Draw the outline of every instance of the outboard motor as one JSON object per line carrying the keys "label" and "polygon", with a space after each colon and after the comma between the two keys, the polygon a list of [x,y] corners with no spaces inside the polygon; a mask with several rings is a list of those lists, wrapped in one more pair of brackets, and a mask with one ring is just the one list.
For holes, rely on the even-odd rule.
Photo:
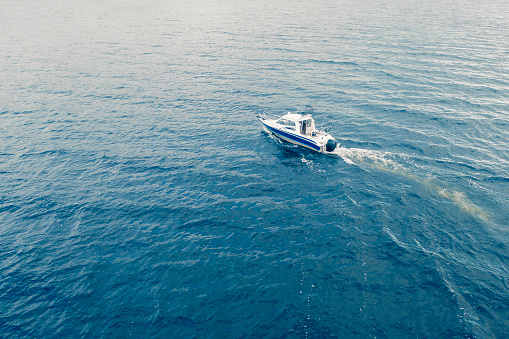
{"label": "outboard motor", "polygon": [[337,147],[337,143],[336,140],[332,139],[329,139],[327,142],[326,147],[326,151],[328,152],[332,152]]}

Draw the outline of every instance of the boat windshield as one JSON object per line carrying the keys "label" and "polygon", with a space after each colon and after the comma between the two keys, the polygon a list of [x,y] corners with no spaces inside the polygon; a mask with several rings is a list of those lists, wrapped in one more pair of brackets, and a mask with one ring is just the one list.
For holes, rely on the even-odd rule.
{"label": "boat windshield", "polygon": [[277,123],[286,127],[288,127],[295,128],[295,124],[296,125],[294,121],[286,119],[279,119],[277,122]]}

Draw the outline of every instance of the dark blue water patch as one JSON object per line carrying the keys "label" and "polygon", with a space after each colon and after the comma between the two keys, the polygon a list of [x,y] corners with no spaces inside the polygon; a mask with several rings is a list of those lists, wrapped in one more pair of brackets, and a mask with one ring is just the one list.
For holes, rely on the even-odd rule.
{"label": "dark blue water patch", "polygon": [[[0,336],[14,337],[240,337],[507,337],[507,294],[507,166],[504,95],[508,90],[500,40],[506,21],[498,1],[459,7],[374,3],[349,5],[302,3],[292,7],[218,4],[186,9],[153,4],[139,8],[97,8],[81,16],[82,8],[67,8],[55,3],[4,9],[5,38],[3,78],[10,80],[5,92],[0,125],[4,126],[0,167]],[[262,132],[255,113],[293,111],[305,106],[310,98],[318,100],[316,119],[322,112],[338,123],[331,131],[346,147],[334,158],[275,141]],[[70,38],[61,32],[76,31],[83,32]]]}

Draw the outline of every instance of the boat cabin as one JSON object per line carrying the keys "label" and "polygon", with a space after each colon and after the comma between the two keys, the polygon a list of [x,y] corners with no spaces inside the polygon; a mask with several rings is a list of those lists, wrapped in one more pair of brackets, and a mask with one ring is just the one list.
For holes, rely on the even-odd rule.
{"label": "boat cabin", "polygon": [[305,115],[288,113],[277,121],[278,124],[284,126],[284,128],[294,131],[298,131],[304,135],[310,135],[316,131],[314,122],[313,118],[309,115]]}

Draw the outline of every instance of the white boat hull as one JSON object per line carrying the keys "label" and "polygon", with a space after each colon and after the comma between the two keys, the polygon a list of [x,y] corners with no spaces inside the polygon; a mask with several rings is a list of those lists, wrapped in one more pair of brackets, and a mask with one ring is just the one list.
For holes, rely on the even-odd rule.
{"label": "white boat hull", "polygon": [[259,119],[262,123],[267,131],[279,138],[293,144],[313,150],[318,152],[325,153],[333,151],[337,146],[336,140],[331,136],[325,132],[316,130],[311,133],[314,135],[307,135],[300,133],[300,129],[295,129],[293,130],[280,125],[275,120],[269,119],[263,116],[259,116]]}

